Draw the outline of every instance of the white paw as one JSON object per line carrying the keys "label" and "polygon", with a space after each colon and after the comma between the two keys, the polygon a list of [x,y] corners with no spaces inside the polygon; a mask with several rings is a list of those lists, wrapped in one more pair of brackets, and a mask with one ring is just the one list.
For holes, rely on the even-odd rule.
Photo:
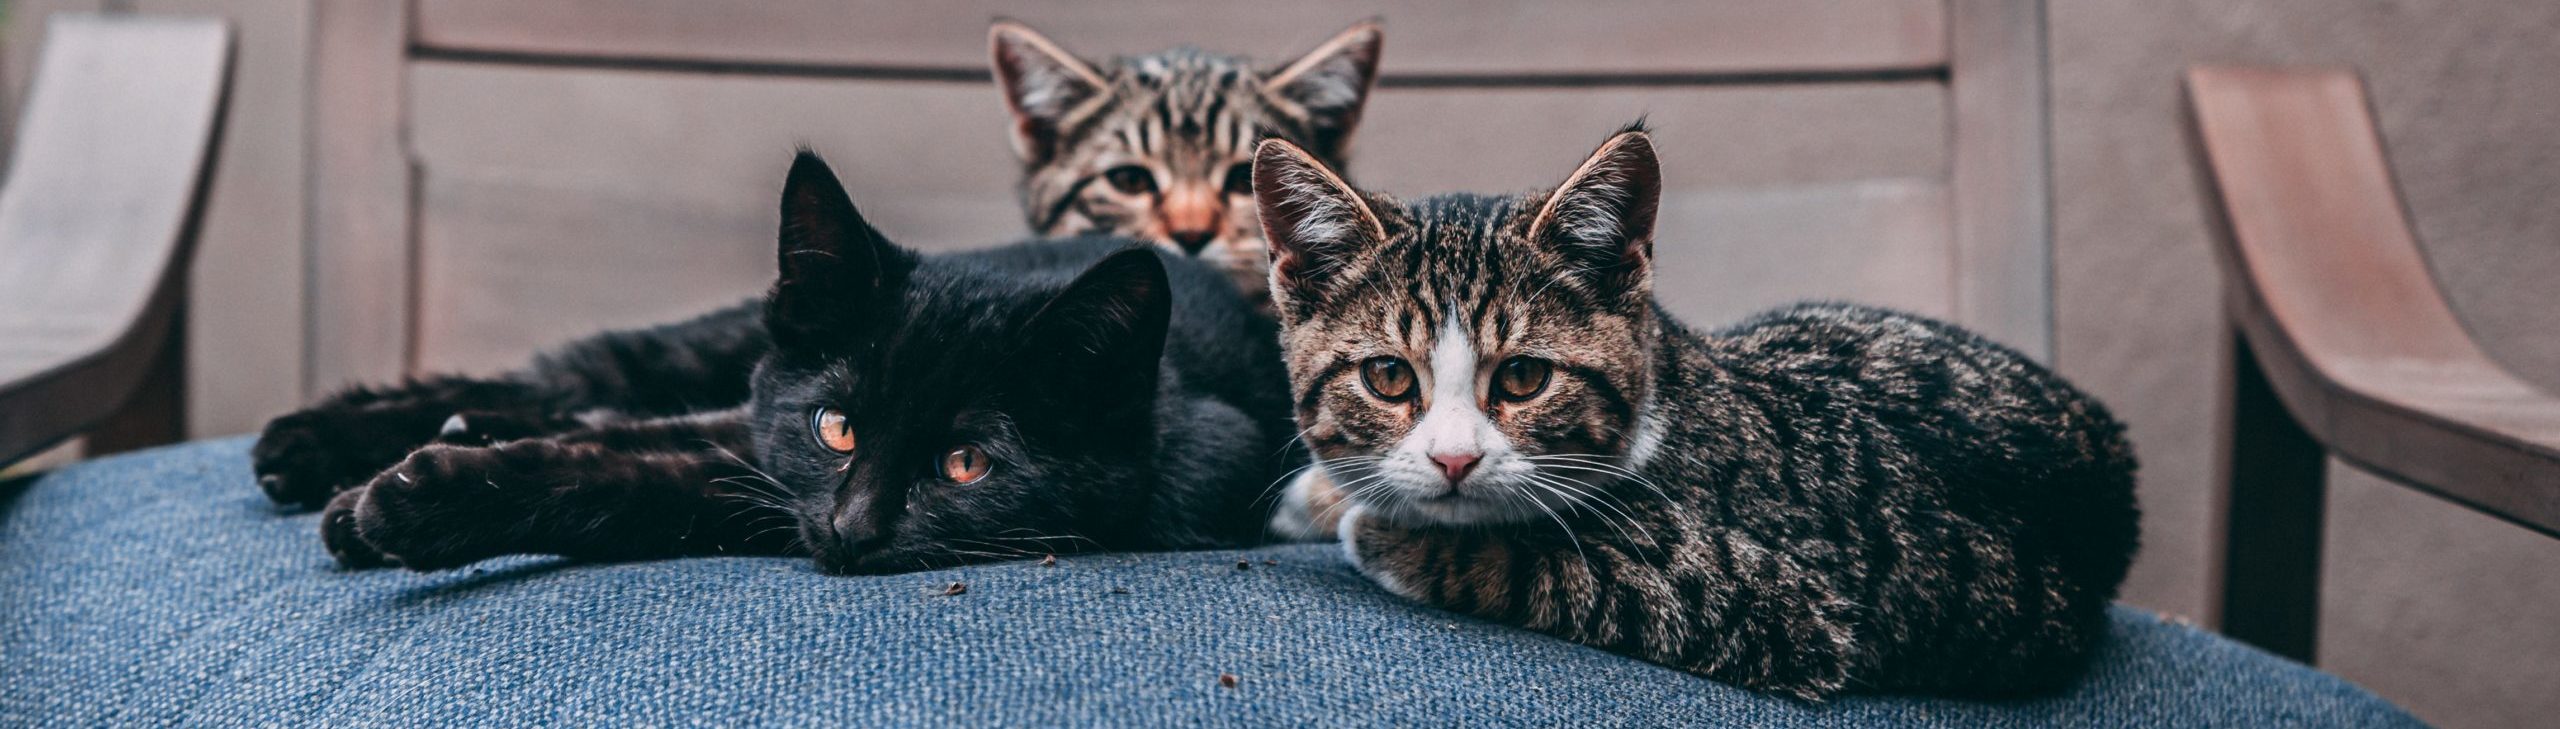
{"label": "white paw", "polygon": [[439,430],[439,437],[446,437],[462,435],[468,432],[468,423],[462,414],[456,413],[443,422]]}
{"label": "white paw", "polygon": [[1294,476],[1282,493],[1274,513],[1267,527],[1272,535],[1291,541],[1319,541],[1333,536],[1319,524],[1312,499],[1314,486],[1324,478],[1322,466],[1310,466]]}
{"label": "white paw", "polygon": [[1421,599],[1419,595],[1385,570],[1374,570],[1364,564],[1357,536],[1359,525],[1368,515],[1366,506],[1351,505],[1336,524],[1337,537],[1347,560],[1356,570],[1390,592],[1409,599]]}

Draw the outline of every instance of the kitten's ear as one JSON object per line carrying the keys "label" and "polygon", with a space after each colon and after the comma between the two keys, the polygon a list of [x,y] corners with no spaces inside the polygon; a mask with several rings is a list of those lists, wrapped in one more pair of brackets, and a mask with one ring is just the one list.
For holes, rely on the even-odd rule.
{"label": "kitten's ear", "polygon": [[1000,19],[994,22],[989,31],[992,68],[1014,120],[1012,139],[1016,153],[1025,161],[1034,165],[1045,161],[1052,152],[1065,118],[1103,93],[1110,85],[1101,73],[1033,29],[1016,21]]}
{"label": "kitten's ear", "polygon": [[1385,240],[1382,226],[1366,202],[1343,179],[1303,149],[1282,139],[1267,139],[1257,147],[1252,175],[1259,220],[1264,231],[1271,257],[1270,290],[1281,312],[1292,311],[1295,303],[1312,301],[1319,285],[1354,256]]}
{"label": "kitten's ear", "polygon": [[816,154],[804,149],[794,159],[781,199],[777,254],[778,274],[767,301],[766,316],[768,327],[780,341],[840,326],[857,313],[856,306],[879,286],[886,275],[901,269],[908,260],[904,252],[882,236],[865,221],[828,165]]}
{"label": "kitten's ear", "polygon": [[1661,188],[1659,163],[1647,132],[1640,121],[1618,133],[1596,150],[1547,200],[1529,228],[1531,239],[1559,250],[1579,268],[1597,277],[1595,283],[1620,294],[1649,292],[1653,237]]}
{"label": "kitten's ear", "polygon": [[1374,83],[1383,40],[1382,22],[1374,18],[1354,24],[1264,80],[1264,93],[1279,101],[1283,112],[1307,124],[1309,144],[1327,158],[1340,159],[1347,150],[1368,93]]}
{"label": "kitten's ear", "polygon": [[1152,406],[1171,310],[1171,292],[1164,265],[1152,247],[1133,247],[1111,255],[1092,265],[1034,315],[1026,331],[1023,362],[1034,368],[1051,396],[1110,408]]}

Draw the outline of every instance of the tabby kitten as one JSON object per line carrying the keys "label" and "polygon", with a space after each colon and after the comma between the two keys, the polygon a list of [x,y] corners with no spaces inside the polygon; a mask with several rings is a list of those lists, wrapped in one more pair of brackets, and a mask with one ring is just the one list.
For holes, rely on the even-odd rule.
{"label": "tabby kitten", "polygon": [[1375,20],[1355,24],[1291,63],[1265,72],[1246,59],[1186,47],[1097,65],[1085,62],[1023,24],[999,20],[990,31],[994,71],[1014,119],[1013,144],[1025,168],[1021,191],[1030,228],[1051,236],[1110,233],[1157,241],[1222,268],[1251,298],[1262,298],[1267,256],[1254,212],[1250,173],[1253,145],[1265,135],[1287,139],[1338,168],[1343,163],[1378,63],[1383,33]]}
{"label": "tabby kitten", "polygon": [[[760,334],[748,405],[740,409],[597,426],[557,436],[426,447],[329,504],[323,541],[349,565],[393,562],[419,570],[451,567],[502,554],[531,552],[608,559],[719,553],[808,553],[831,572],[892,572],[1059,552],[1236,546],[1262,540],[1269,509],[1256,504],[1294,459],[1276,329],[1213,270],[1169,251],[1116,237],[1042,241],[974,252],[921,256],[896,246],[867,225],[823,161],[803,152],[793,166],[783,195],[778,278],[764,304],[715,314]],[[478,424],[467,414],[454,430],[467,434]]]}
{"label": "tabby kitten", "polygon": [[[1554,191],[1515,197],[1448,195],[1409,204],[1352,189],[1320,161],[1285,141],[1262,144],[1254,181],[1274,255],[1272,280],[1299,425],[1348,508],[1337,524],[1344,550],[1363,573],[1396,594],[1766,691],[1817,700],[1850,689],[1913,689],[1975,694],[2047,690],[2072,680],[2105,630],[2104,612],[2135,552],[2134,459],[2120,427],[2101,405],[2025,357],[1941,321],[1845,304],[1814,304],[1776,310],[1720,332],[1695,332],[1664,312],[1651,294],[1659,167],[1648,134],[1638,125],[1615,135]],[[1281,527],[1315,522],[1305,502]],[[1316,498],[1303,478],[1291,498]]]}

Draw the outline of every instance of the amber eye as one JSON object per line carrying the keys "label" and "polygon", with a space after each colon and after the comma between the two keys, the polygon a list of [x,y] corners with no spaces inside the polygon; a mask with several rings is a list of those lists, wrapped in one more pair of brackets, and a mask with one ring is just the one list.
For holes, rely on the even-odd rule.
{"label": "amber eye", "polygon": [[1240,163],[1231,166],[1224,183],[1224,190],[1226,194],[1248,196],[1253,195],[1253,184],[1250,164]]}
{"label": "amber eye", "polygon": [[1360,368],[1364,382],[1372,393],[1383,400],[1400,401],[1410,398],[1414,393],[1415,385],[1414,373],[1408,363],[1396,357],[1377,357],[1363,362]]}
{"label": "amber eye", "polygon": [[1529,357],[1520,356],[1507,359],[1498,366],[1494,377],[1496,389],[1501,397],[1513,401],[1525,401],[1541,393],[1550,379],[1551,365],[1545,360]]}
{"label": "amber eye", "polygon": [[842,411],[831,407],[819,407],[812,412],[812,432],[818,443],[829,450],[839,453],[850,453],[856,448],[856,440],[848,419]]}
{"label": "amber eye", "polygon": [[958,484],[969,484],[984,479],[991,469],[992,463],[982,449],[975,445],[964,444],[953,448],[943,455],[940,462],[940,475],[947,481]]}
{"label": "amber eye", "polygon": [[1116,189],[1125,194],[1142,194],[1154,191],[1156,187],[1152,173],[1144,167],[1136,165],[1122,165],[1108,170],[1104,173],[1105,179]]}

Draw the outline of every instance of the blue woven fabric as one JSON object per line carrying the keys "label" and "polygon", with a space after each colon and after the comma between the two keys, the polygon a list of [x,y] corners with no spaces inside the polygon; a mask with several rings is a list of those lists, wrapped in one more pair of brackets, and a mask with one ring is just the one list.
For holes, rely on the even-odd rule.
{"label": "blue woven fabric", "polygon": [[736,725],[741,724],[1645,726],[1723,724],[1782,726],[2416,726],[2408,715],[2340,680],[2132,610],[2117,610],[2112,641],[2089,680],[2065,697],[1997,703],[1870,695],[1816,706],[1764,697],[1681,673],[1406,603],[1362,581],[1327,547],[1064,558],[1054,568],[1021,562],[888,577],[830,577],[797,560],[734,558],[597,566],[519,557],[446,574],[336,571],[319,545],[314,516],[280,514],[251,485],[243,440],[223,440],[98,461],[0,490],[0,725]]}

